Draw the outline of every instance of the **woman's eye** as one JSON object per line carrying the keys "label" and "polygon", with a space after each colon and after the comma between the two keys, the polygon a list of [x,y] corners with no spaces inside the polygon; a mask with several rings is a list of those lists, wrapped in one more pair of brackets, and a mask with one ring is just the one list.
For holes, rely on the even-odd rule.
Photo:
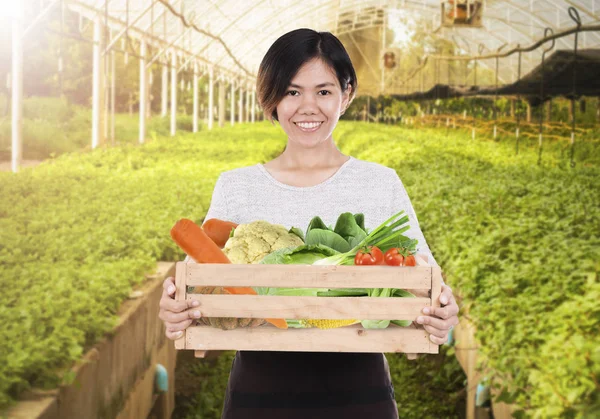
{"label": "woman's eye", "polygon": [[295,90],[291,90],[286,93],[286,94],[291,96],[295,96],[296,95],[294,94],[299,92]]}
{"label": "woman's eye", "polygon": [[332,93],[326,90],[322,90],[318,93],[321,93],[326,92],[322,95],[326,95]]}

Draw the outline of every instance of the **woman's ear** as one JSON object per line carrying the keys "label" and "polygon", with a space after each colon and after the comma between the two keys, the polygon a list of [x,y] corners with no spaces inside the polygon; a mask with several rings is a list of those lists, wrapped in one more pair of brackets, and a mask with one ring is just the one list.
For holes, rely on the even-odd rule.
{"label": "woman's ear", "polygon": [[348,83],[347,89],[343,92],[342,97],[342,104],[340,114],[340,116],[343,115],[348,108],[351,102],[350,98],[352,90],[352,86]]}

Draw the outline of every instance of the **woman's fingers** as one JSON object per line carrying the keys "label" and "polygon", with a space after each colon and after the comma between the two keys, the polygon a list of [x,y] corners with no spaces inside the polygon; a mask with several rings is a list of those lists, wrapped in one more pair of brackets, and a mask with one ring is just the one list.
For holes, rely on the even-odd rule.
{"label": "woman's fingers", "polygon": [[203,316],[198,309],[194,307],[179,312],[168,310],[163,310],[159,313],[158,317],[165,322],[173,323],[177,323],[182,322],[186,320],[191,320],[198,319]]}
{"label": "woman's fingers", "polygon": [[188,319],[183,321],[175,323],[169,322],[165,322],[165,326],[167,330],[168,331],[172,332],[183,331],[193,323],[195,322],[195,319]]}
{"label": "woman's fingers", "polygon": [[446,329],[439,329],[428,325],[424,325],[423,328],[433,336],[435,336],[439,338],[447,338],[448,330]]}
{"label": "woman's fingers", "polygon": [[163,283],[163,291],[164,289],[163,296],[165,293],[170,296],[171,296],[172,294],[173,298],[176,290],[175,283],[175,278],[173,277],[167,277]]}
{"label": "woman's fingers", "polygon": [[168,277],[163,283],[163,291],[159,305],[159,318],[164,322],[166,329],[165,334],[168,339],[174,340],[178,339],[183,335],[183,331],[193,323],[197,319],[201,317],[201,312],[197,309],[199,302],[194,300],[176,301],[174,299],[176,289],[174,277]]}

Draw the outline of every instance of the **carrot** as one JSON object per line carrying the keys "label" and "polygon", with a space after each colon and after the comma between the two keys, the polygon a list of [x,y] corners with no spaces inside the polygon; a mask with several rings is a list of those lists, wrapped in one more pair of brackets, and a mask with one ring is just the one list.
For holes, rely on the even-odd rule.
{"label": "carrot", "polygon": [[[231,262],[218,246],[209,237],[199,226],[189,219],[180,219],[171,230],[170,234],[173,239],[181,249],[198,263],[217,263],[230,264]],[[231,294],[242,295],[258,295],[251,287],[225,287],[224,289]],[[287,322],[283,319],[266,319],[266,321],[281,329],[287,329]]]}
{"label": "carrot", "polygon": [[171,236],[181,249],[198,263],[232,263],[222,251],[207,235],[199,226],[192,221],[187,219],[180,219],[171,230]]}
{"label": "carrot", "polygon": [[207,235],[221,248],[223,248],[230,236],[231,231],[236,228],[238,224],[228,221],[213,218],[208,220],[203,223],[202,228]]}

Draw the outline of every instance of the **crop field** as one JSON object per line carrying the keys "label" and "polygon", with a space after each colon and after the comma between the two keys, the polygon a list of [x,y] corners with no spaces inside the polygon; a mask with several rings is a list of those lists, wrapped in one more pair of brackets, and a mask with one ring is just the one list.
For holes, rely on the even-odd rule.
{"label": "crop field", "polygon": [[[600,313],[595,302],[599,295],[600,251],[600,167],[594,163],[569,170],[557,144],[543,167],[536,165],[535,145],[516,156],[511,143],[488,140],[472,141],[468,131],[445,134],[442,130],[348,122],[341,122],[334,135],[342,152],[394,168],[404,182],[430,246],[460,300],[465,314],[477,324],[484,367],[506,380],[503,398],[542,416],[561,416],[598,408],[597,389]],[[216,177],[222,171],[266,161],[281,151],[284,145],[276,128],[264,123],[154,140],[142,146],[133,145],[95,150],[86,154],[67,154],[20,174],[0,173],[1,202],[0,275],[8,292],[1,295],[0,318],[7,327],[0,329],[2,403],[3,407],[29,386],[50,387],[68,379],[67,367],[114,325],[116,309],[156,260],[181,261],[184,255],[168,237],[169,228],[181,216],[200,222],[205,215]],[[430,363],[422,366],[448,389],[462,384],[455,360],[436,373]],[[403,387],[405,361],[390,361],[398,390]],[[213,398],[224,390],[226,374],[211,379]],[[213,409],[217,412],[219,403],[213,399]],[[199,402],[208,403],[206,393]],[[456,404],[456,396],[446,395]],[[217,361],[226,364],[230,358]]]}

